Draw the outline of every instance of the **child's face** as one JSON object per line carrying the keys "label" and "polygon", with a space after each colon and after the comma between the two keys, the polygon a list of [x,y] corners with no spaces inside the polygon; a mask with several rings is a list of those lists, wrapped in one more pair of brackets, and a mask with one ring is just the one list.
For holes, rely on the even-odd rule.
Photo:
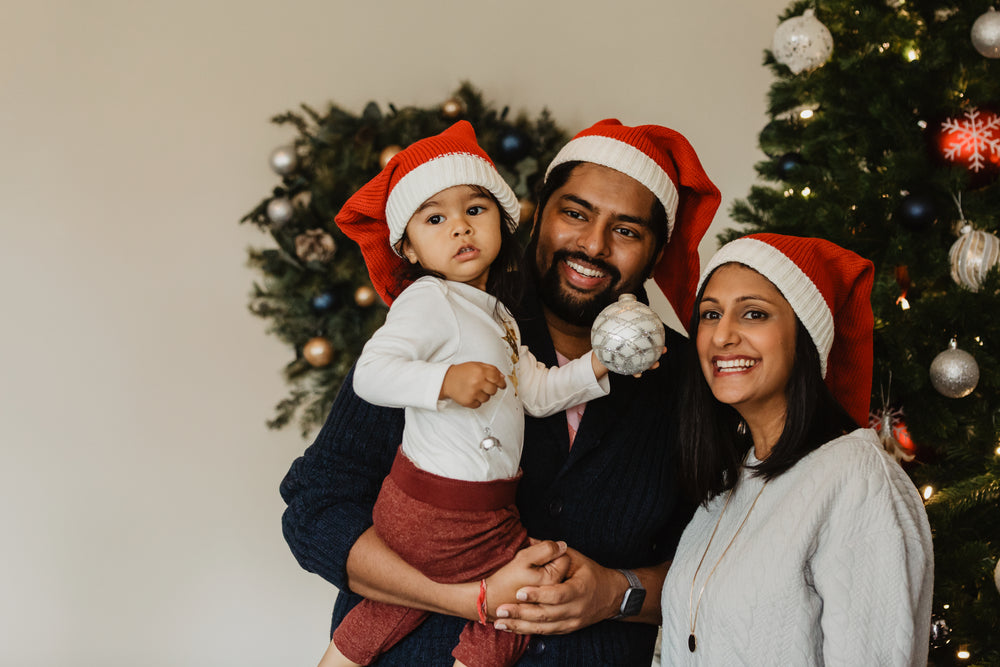
{"label": "child's face", "polygon": [[472,186],[460,185],[443,190],[425,201],[408,221],[402,247],[403,254],[412,263],[418,263],[426,269],[442,274],[446,279],[471,285],[480,289],[485,289],[490,267],[501,247],[501,214],[495,201],[487,194]]}

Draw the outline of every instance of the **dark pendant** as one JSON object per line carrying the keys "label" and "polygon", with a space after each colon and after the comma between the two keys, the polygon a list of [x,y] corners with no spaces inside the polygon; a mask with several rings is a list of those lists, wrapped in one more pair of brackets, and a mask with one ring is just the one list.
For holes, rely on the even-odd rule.
{"label": "dark pendant", "polygon": [[500,441],[495,436],[489,435],[482,439],[480,443],[481,448],[485,451],[489,451],[493,449],[499,449],[501,445]]}
{"label": "dark pendant", "polygon": [[695,652],[696,648],[696,641],[694,633],[689,634],[688,643],[688,647],[691,653]]}

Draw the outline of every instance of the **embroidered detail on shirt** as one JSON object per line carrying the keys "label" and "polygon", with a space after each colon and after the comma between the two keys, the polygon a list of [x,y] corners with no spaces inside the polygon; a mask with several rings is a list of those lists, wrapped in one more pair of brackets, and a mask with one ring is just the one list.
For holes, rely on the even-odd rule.
{"label": "embroidered detail on shirt", "polygon": [[518,384],[517,371],[517,365],[519,358],[519,353],[517,337],[515,330],[509,321],[506,317],[502,317],[502,325],[505,331],[505,335],[503,339],[510,348],[511,352],[510,357],[512,365],[512,370],[508,378],[511,382],[514,389],[515,395],[517,395]]}

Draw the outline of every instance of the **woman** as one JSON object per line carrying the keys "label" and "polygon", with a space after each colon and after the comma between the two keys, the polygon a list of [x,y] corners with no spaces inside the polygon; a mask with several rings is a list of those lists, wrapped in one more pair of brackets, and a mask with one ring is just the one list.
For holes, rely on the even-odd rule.
{"label": "woman", "polygon": [[683,412],[681,478],[700,507],[684,532],[663,589],[663,664],[723,665],[919,665],[926,664],[932,593],[933,560],[930,530],[921,499],[904,471],[883,451],[873,431],[857,425],[866,423],[871,389],[873,318],[870,303],[872,263],[825,240],[758,234],[728,243],[711,259],[701,279],[691,326],[701,373],[690,373]]}

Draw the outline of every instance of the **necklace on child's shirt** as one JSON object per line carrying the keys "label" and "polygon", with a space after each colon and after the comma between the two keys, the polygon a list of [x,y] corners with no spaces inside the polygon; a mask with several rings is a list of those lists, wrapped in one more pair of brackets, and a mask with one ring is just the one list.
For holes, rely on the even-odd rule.
{"label": "necklace on child's shirt", "polygon": [[[517,394],[518,383],[516,370],[519,357],[519,351],[516,331],[512,324],[504,314],[499,313],[498,318],[506,334],[501,338],[510,348],[510,359],[512,366],[512,373],[506,377],[511,381],[514,393]],[[501,442],[492,432],[490,427],[500,407],[498,403],[488,425],[484,426],[484,435],[480,442],[480,448],[486,452],[498,450],[503,446]],[[496,396],[492,400],[498,400]]]}

